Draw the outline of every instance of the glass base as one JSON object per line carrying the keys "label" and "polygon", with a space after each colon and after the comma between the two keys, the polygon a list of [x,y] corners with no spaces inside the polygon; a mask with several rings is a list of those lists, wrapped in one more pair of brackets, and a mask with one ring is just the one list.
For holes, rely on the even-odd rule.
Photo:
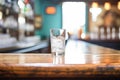
{"label": "glass base", "polygon": [[52,53],[53,59],[53,64],[64,64],[64,53]]}
{"label": "glass base", "polygon": [[53,52],[51,53],[55,56],[64,55],[66,53],[63,52],[59,53],[61,52]]}

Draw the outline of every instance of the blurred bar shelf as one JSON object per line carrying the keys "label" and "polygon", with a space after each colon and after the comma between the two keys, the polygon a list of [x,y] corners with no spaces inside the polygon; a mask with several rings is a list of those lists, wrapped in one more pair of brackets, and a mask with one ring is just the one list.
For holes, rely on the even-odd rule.
{"label": "blurred bar shelf", "polygon": [[49,47],[48,46],[48,41],[46,40],[42,40],[44,41],[34,42],[23,42],[25,41],[15,43],[15,44],[1,48],[0,47],[0,52],[5,53],[12,53],[10,52],[15,53],[25,53],[30,52],[34,51],[32,52],[45,48]]}

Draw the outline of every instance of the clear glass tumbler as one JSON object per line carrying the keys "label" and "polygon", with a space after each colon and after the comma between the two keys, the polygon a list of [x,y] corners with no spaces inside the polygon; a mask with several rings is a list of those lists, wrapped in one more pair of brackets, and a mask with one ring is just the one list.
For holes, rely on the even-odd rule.
{"label": "clear glass tumbler", "polygon": [[50,33],[51,45],[51,52],[56,55],[61,55],[65,53],[65,36],[66,30],[65,29],[61,29],[53,28],[55,29],[50,29]]}

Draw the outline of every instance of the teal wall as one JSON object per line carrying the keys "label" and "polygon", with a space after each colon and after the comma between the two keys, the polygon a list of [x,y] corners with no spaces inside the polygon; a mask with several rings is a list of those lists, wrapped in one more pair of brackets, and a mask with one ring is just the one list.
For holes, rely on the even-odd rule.
{"label": "teal wall", "polygon": [[42,10],[41,11],[42,6],[40,0],[34,0],[35,4],[34,2],[34,8],[35,14],[39,14],[37,15],[41,14]]}
{"label": "teal wall", "polygon": [[[49,37],[49,32],[50,28],[61,28],[62,26],[62,4],[53,4],[47,1],[43,0],[35,0],[35,14],[42,15],[43,20],[42,27],[42,28],[35,31],[36,36],[37,35],[39,35],[43,38],[45,38]],[[45,8],[48,6],[55,6],[56,8],[56,13],[52,15],[49,15],[45,13]]]}

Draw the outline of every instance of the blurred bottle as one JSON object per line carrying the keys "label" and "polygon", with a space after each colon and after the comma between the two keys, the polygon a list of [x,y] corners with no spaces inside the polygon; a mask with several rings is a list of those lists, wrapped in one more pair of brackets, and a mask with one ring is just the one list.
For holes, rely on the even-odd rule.
{"label": "blurred bottle", "polygon": [[5,18],[4,23],[4,28],[6,28],[6,33],[11,35],[12,37],[16,37],[17,40],[18,38],[18,30],[17,32],[18,27],[18,23],[14,16],[9,16]]}
{"label": "blurred bottle", "polygon": [[118,36],[120,40],[120,26],[119,29]]}
{"label": "blurred bottle", "polygon": [[0,0],[0,5],[5,5],[5,0]]}
{"label": "blurred bottle", "polygon": [[[18,25],[17,20],[13,17],[15,16],[10,16],[6,17],[6,18],[4,22],[4,27],[10,29],[10,28],[15,29],[19,26]],[[9,32],[8,33],[9,35]]]}
{"label": "blurred bottle", "polygon": [[19,13],[20,10],[18,4],[17,5],[17,0],[16,0],[13,2],[13,6],[12,7],[14,12]]}
{"label": "blurred bottle", "polygon": [[107,40],[110,40],[111,38],[111,32],[110,27],[107,27]]}
{"label": "blurred bottle", "polygon": [[94,39],[98,40],[96,39],[98,39],[98,35],[100,34],[98,34],[99,28],[97,27],[95,27]]}
{"label": "blurred bottle", "polygon": [[100,38],[101,40],[105,40],[105,31],[103,27],[101,27],[100,30]]}
{"label": "blurred bottle", "polygon": [[116,31],[114,27],[112,27],[112,39],[114,40],[116,37]]}
{"label": "blurred bottle", "polygon": [[33,36],[34,34],[34,25],[29,23],[26,23],[25,26],[26,26],[25,31],[25,35],[28,36]]}

